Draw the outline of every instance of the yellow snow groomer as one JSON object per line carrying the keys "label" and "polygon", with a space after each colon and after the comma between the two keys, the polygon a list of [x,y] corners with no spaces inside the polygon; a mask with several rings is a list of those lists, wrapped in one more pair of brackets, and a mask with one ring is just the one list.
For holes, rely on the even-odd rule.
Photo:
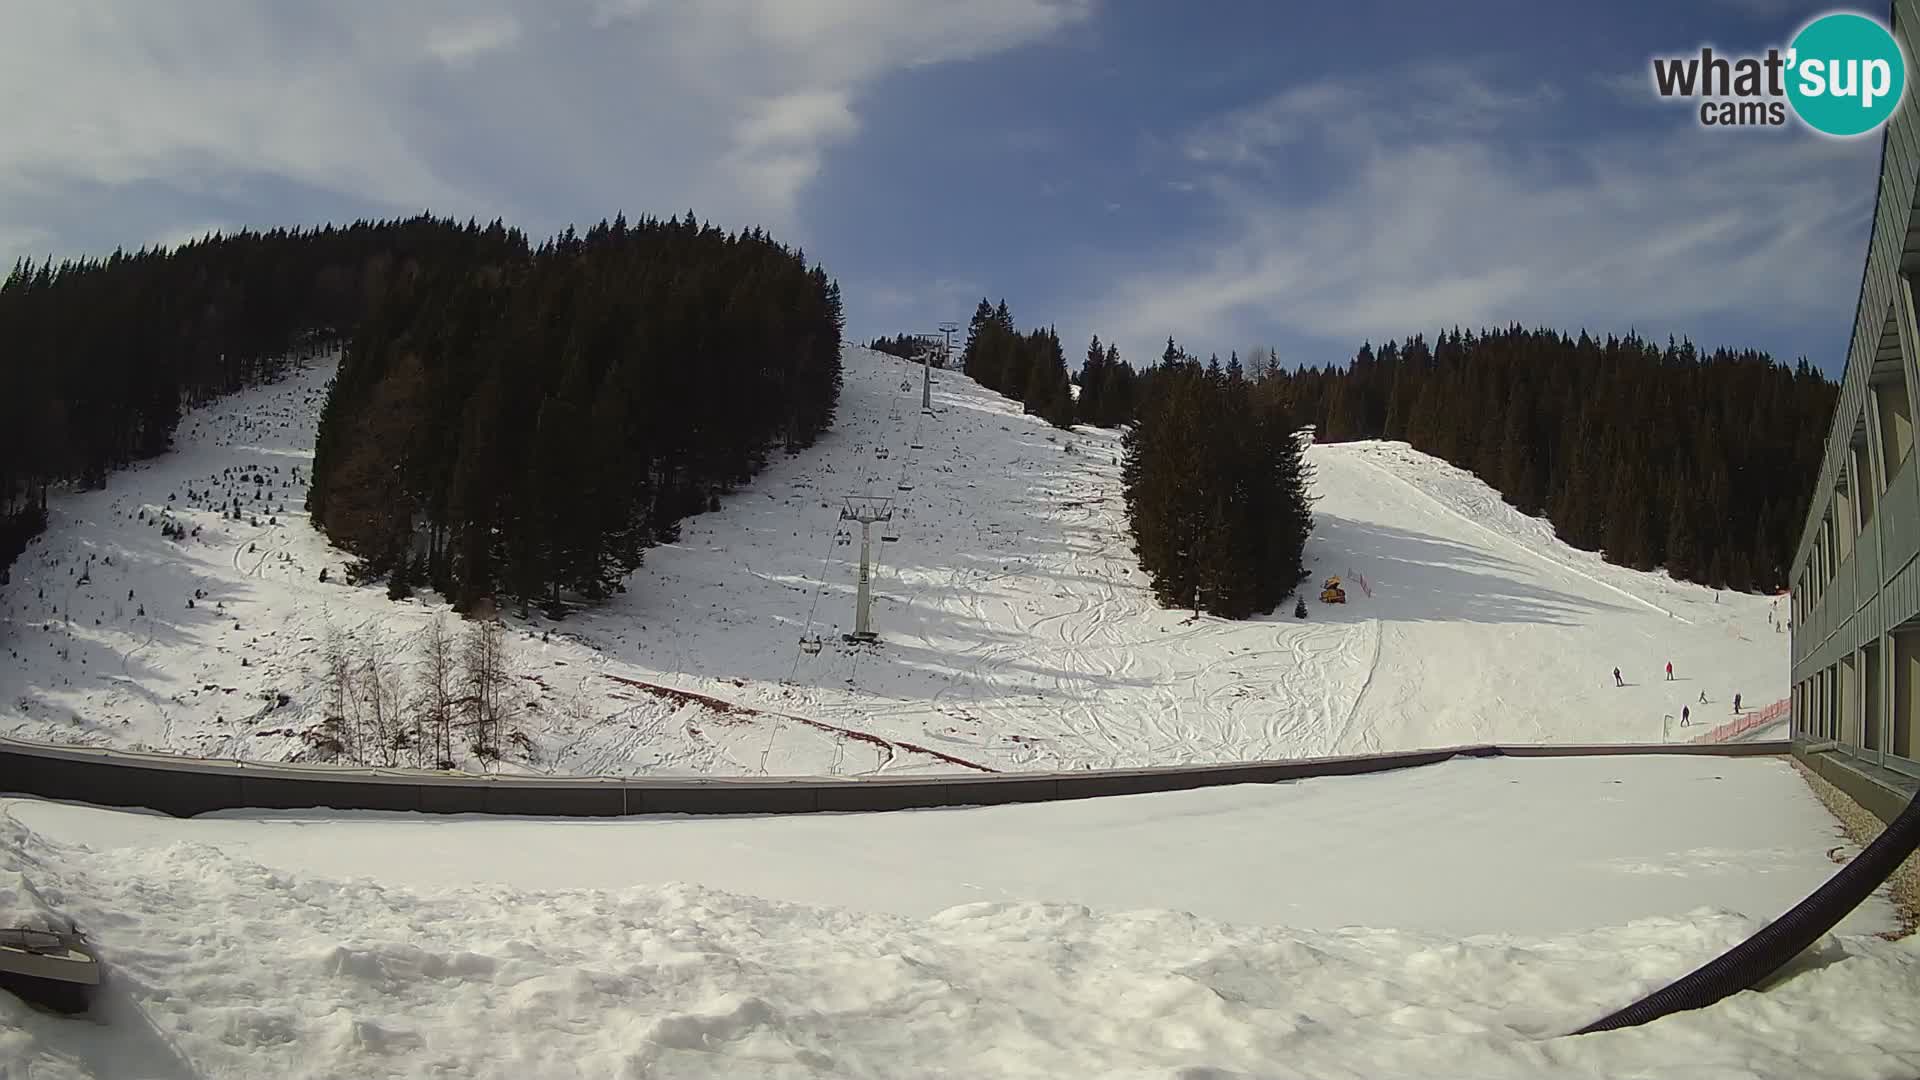
{"label": "yellow snow groomer", "polygon": [[1320,595],[1321,602],[1326,604],[1345,603],[1346,596],[1339,577],[1334,576],[1327,579]]}

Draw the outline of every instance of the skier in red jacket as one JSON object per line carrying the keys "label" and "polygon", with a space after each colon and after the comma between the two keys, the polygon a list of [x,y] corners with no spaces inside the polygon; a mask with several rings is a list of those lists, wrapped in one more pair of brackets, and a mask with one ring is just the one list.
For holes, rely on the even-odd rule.
{"label": "skier in red jacket", "polygon": [[1673,666],[1670,660],[1666,665],[1666,677],[1668,681],[1673,681]]}

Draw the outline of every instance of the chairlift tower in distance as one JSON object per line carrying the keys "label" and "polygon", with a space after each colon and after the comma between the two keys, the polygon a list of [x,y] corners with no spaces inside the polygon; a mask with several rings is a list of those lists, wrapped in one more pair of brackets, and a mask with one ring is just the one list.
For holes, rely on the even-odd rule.
{"label": "chairlift tower in distance", "polygon": [[[942,348],[943,368],[951,369],[951,335],[960,328],[957,322],[948,321],[940,324],[939,329],[942,335]],[[930,398],[930,359],[929,368],[923,371],[923,391],[922,412],[929,415],[933,413]]]}
{"label": "chairlift tower in distance", "polygon": [[845,636],[846,641],[876,643],[879,637],[871,629],[870,621],[871,579],[871,524],[890,521],[892,517],[891,499],[886,497],[866,496],[846,496],[840,520],[857,520],[862,526],[861,554],[857,590],[856,624],[854,632]]}

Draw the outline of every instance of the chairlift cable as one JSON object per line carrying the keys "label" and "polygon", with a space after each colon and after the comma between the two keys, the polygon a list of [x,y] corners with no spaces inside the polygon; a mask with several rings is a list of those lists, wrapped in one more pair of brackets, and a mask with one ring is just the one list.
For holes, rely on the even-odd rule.
{"label": "chairlift cable", "polygon": [[812,632],[812,627],[820,598],[824,590],[826,573],[839,532],[839,526],[837,522],[834,531],[830,533],[808,612],[807,618],[801,636],[801,644],[797,647],[789,677],[789,682],[797,677],[797,669],[804,653],[804,641]]}

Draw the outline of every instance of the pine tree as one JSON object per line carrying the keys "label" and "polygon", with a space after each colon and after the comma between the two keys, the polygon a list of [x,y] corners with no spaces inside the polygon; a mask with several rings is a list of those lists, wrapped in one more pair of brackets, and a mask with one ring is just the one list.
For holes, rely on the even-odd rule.
{"label": "pine tree", "polygon": [[1683,478],[1674,488],[1667,515],[1667,573],[1680,580],[1692,580],[1699,572],[1697,544],[1693,530],[1693,504],[1686,496],[1686,483]]}
{"label": "pine tree", "polygon": [[412,596],[413,590],[410,579],[412,568],[410,560],[404,558],[396,562],[389,575],[388,598],[392,600],[401,600]]}
{"label": "pine tree", "polygon": [[983,353],[983,338],[994,325],[994,309],[984,296],[980,301],[970,322],[962,353],[962,369],[967,376],[984,385],[992,386],[987,376],[985,357]]}
{"label": "pine tree", "polygon": [[1122,440],[1127,452],[1122,482],[1135,546],[1159,603],[1168,607],[1189,605],[1223,617],[1238,618],[1273,609],[1304,579],[1303,551],[1311,525],[1306,472],[1291,424],[1280,411],[1255,409],[1251,388],[1236,357],[1223,368],[1215,362],[1200,368],[1171,343],[1155,376],[1154,392],[1140,402],[1137,418]]}
{"label": "pine tree", "polygon": [[1099,425],[1105,415],[1102,406],[1107,385],[1107,352],[1096,333],[1092,336],[1079,376],[1080,393],[1076,405],[1077,419],[1083,423]]}
{"label": "pine tree", "polygon": [[1104,384],[1100,393],[1101,410],[1096,422],[1099,426],[1113,427],[1133,417],[1135,412],[1135,373],[1132,367],[1123,362],[1116,346],[1109,344],[1104,369]]}

